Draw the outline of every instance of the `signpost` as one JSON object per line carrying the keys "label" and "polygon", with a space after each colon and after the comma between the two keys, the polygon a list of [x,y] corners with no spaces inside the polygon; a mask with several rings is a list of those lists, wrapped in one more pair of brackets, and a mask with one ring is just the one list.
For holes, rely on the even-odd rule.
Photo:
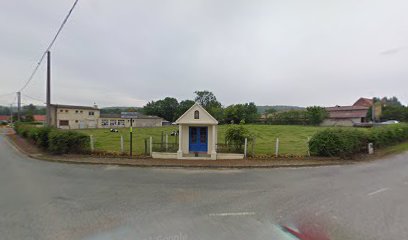
{"label": "signpost", "polygon": [[138,117],[139,115],[139,113],[137,112],[122,112],[121,114],[121,118],[124,119],[130,119],[130,127],[129,131],[130,135],[130,150],[129,154],[131,158],[132,157],[132,153],[133,131],[133,119]]}

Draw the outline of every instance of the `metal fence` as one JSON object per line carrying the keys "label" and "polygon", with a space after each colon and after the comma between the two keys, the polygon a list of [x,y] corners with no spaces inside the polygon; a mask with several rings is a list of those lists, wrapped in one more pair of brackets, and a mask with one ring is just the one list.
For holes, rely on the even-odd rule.
{"label": "metal fence", "polygon": [[178,147],[179,147],[178,143],[154,143],[153,141],[152,146],[152,151],[155,152],[170,152],[174,153],[178,151]]}
{"label": "metal fence", "polygon": [[238,145],[222,144],[218,143],[216,146],[218,154],[219,153],[239,153],[243,154],[244,152],[244,145]]}

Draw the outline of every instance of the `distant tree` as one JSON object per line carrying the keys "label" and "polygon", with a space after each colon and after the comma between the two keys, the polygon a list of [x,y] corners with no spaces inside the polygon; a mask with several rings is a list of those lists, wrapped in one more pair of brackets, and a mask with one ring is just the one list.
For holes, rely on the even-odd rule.
{"label": "distant tree", "polygon": [[309,125],[318,125],[322,123],[328,116],[329,115],[325,108],[324,108],[317,106],[306,107],[306,113]]}
{"label": "distant tree", "polygon": [[255,122],[258,117],[257,109],[255,104],[253,103],[246,103],[244,104],[237,104],[228,106],[224,111],[224,122],[229,123],[240,123],[242,122],[247,123],[251,123]]}
{"label": "distant tree", "polygon": [[384,97],[380,100],[382,104],[384,107],[387,106],[402,106],[401,102],[399,101],[397,97],[394,96],[389,98],[385,97]]}
{"label": "distant tree", "polygon": [[166,97],[166,98],[157,102],[159,105],[160,113],[163,118],[169,121],[175,121],[177,116],[176,114],[179,104],[176,98]]}
{"label": "distant tree", "polygon": [[307,113],[307,111],[303,110],[288,110],[290,111],[277,112],[268,117],[266,122],[270,124],[289,125],[308,125],[309,123]]}
{"label": "distant tree", "polygon": [[214,117],[218,120],[221,121],[223,120],[223,109],[221,103],[220,103],[212,92],[205,90],[203,91],[195,91],[194,93],[196,94],[195,101],[199,103],[202,106]]}
{"label": "distant tree", "polygon": [[202,106],[207,109],[207,108],[215,106],[221,106],[221,103],[217,101],[217,99],[213,93],[209,91],[205,90],[203,91],[195,91],[194,93],[196,94],[195,101],[199,103]]}
{"label": "distant tree", "polygon": [[148,103],[143,107],[142,112],[147,115],[155,115],[163,118],[169,121],[175,121],[176,119],[178,107],[179,105],[177,99],[171,97],[167,97],[163,99],[156,101],[152,101]]}
{"label": "distant tree", "polygon": [[381,121],[393,120],[397,120],[403,122],[408,122],[408,107],[395,105],[388,105],[384,107],[383,108],[382,110]]}
{"label": "distant tree", "polygon": [[[374,97],[373,100],[374,104],[380,104],[381,106],[381,113],[379,117],[381,119],[375,119],[378,120],[385,121],[389,120],[408,121],[407,111],[407,107],[403,106],[396,96],[392,96],[394,97],[384,97],[380,98],[378,97]],[[366,115],[367,119],[372,119],[372,107],[370,107]]]}
{"label": "distant tree", "polygon": [[148,102],[142,109],[141,112],[147,115],[157,115],[157,117],[160,113],[159,104],[158,104],[154,101],[150,101],[152,102]]}
{"label": "distant tree", "polygon": [[272,114],[277,112],[278,111],[274,108],[271,108],[267,109],[263,112],[266,114]]}
{"label": "distant tree", "polygon": [[192,100],[184,100],[179,103],[178,108],[176,112],[176,116],[175,118],[177,119],[185,112],[194,105],[195,102]]}
{"label": "distant tree", "polygon": [[23,121],[27,122],[31,122],[34,121],[34,114],[36,113],[37,109],[33,104],[28,104],[30,105],[24,106],[22,108],[22,112],[23,118],[22,116]]}

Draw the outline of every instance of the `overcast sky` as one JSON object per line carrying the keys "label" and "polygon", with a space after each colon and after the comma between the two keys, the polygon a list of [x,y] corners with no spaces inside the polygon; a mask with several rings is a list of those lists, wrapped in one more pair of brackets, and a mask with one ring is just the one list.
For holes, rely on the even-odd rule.
{"label": "overcast sky", "polygon": [[[52,50],[52,103],[91,105],[95,102],[100,106],[141,106],[148,101],[170,96],[180,100],[193,98],[195,90],[211,90],[224,105],[254,101],[258,105],[351,105],[358,97],[397,96],[404,104],[408,104],[408,1],[404,0],[264,0],[211,0],[147,1],[127,0],[80,0],[70,19]],[[74,0],[13,0],[0,3],[0,104],[9,104],[14,97],[1,95],[16,91],[24,85],[36,63],[70,8]],[[33,80],[22,95],[45,99],[45,64],[43,64]],[[28,98],[23,97],[24,104],[32,101]]]}

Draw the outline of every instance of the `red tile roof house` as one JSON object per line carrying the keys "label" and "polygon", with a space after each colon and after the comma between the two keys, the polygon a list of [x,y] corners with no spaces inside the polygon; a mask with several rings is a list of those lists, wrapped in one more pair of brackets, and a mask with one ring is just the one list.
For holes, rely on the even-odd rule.
{"label": "red tile roof house", "polygon": [[0,115],[0,122],[8,122],[10,118],[10,116],[6,115]]}
{"label": "red tile roof house", "polygon": [[46,120],[46,115],[33,115],[34,121],[37,122],[45,122]]}
{"label": "red tile roof house", "polygon": [[365,98],[361,98],[357,100],[353,105],[353,106],[357,106],[372,107],[373,105],[373,99]]}
{"label": "red tile roof house", "polygon": [[324,122],[320,125],[325,126],[353,126],[354,124],[358,124],[363,123],[369,121],[366,117],[369,109],[369,107],[365,106],[336,106],[334,107],[329,107],[325,108],[329,114],[329,116],[326,120],[325,118]]}

